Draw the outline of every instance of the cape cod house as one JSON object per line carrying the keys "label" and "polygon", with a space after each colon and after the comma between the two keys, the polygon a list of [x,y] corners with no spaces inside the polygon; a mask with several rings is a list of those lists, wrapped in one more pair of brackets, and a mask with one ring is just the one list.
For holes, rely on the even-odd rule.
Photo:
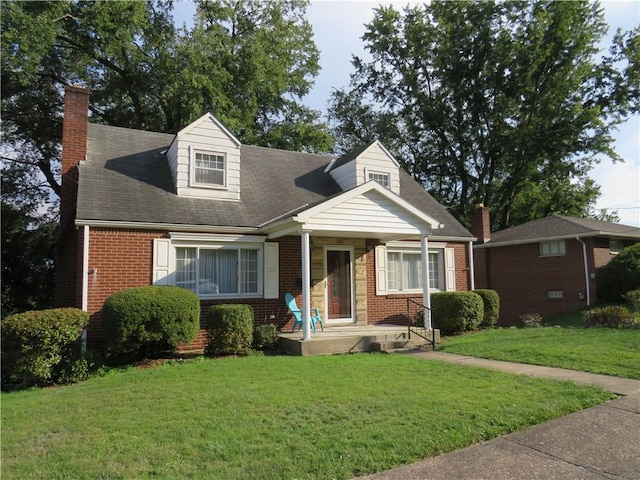
{"label": "cape cod house", "polygon": [[[203,307],[217,303],[244,303],[253,306],[256,323],[275,323],[282,329],[290,329],[294,321],[284,306],[284,294],[292,292],[304,313],[318,307],[326,326],[392,323],[402,319],[407,297],[429,306],[429,291],[473,289],[472,235],[398,165],[398,163],[378,140],[340,158],[244,145],[210,113],[172,135],[88,123],[89,92],[79,87],[66,88],[63,134],[61,220],[63,239],[58,258],[57,304],[83,308],[92,316],[88,330],[89,346],[100,346],[102,332],[100,312],[105,299],[120,289],[151,284],[182,286],[198,293]],[[302,336],[310,339],[309,321],[305,321]],[[192,346],[203,347],[203,330]]]}
{"label": "cape cod house", "polygon": [[596,269],[605,265],[622,249],[640,241],[640,228],[592,219],[553,215],[532,221],[500,231],[491,232],[489,209],[480,204],[475,209],[472,221],[472,231],[478,240],[474,248],[476,287],[495,289],[500,297],[500,325],[514,324],[522,314],[537,313],[544,316],[572,311],[595,303],[597,299]]}

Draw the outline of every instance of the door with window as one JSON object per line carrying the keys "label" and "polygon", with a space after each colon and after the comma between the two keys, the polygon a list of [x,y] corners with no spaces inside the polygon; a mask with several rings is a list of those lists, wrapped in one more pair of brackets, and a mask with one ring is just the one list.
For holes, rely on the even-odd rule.
{"label": "door with window", "polygon": [[353,253],[352,249],[346,248],[340,249],[328,248],[325,252],[326,277],[327,323],[345,323],[354,321],[353,308],[353,282],[352,267]]}

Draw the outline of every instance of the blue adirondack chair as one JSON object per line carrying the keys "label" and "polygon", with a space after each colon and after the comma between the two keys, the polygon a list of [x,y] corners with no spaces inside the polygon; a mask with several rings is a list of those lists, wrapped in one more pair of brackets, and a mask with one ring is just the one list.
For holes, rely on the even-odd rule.
{"label": "blue adirondack chair", "polygon": [[[298,307],[292,294],[286,292],[285,297],[285,303],[288,308],[294,316],[294,323],[292,329],[292,334],[295,330],[297,326],[300,330],[303,325],[302,313]],[[312,308],[310,320],[313,333],[316,333],[316,323],[319,323],[323,332],[324,330],[323,323],[321,317],[317,308]]]}

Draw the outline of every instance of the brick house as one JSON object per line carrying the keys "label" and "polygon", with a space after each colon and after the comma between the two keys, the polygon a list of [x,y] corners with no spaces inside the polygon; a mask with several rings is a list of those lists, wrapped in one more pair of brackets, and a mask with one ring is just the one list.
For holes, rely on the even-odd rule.
{"label": "brick house", "polygon": [[543,316],[576,310],[594,303],[597,298],[595,271],[606,264],[623,248],[640,242],[640,228],[590,219],[553,215],[503,230],[490,233],[489,209],[480,204],[473,213],[472,231],[478,239],[474,247],[474,264],[476,288],[488,288],[496,290],[500,297],[500,325],[514,324],[522,313],[537,313]]}
{"label": "brick house", "polygon": [[[253,306],[256,323],[276,323],[280,329],[291,328],[293,320],[284,306],[284,293],[292,292],[303,310],[318,308],[326,325],[364,325],[390,323],[401,319],[408,297],[428,306],[430,291],[468,289],[473,288],[472,235],[399,166],[378,140],[340,158],[243,145],[210,113],[172,135],[88,123],[89,92],[78,87],[66,88],[63,133],[61,221],[63,239],[59,250],[56,297],[58,305],[76,306],[89,312],[88,345],[99,348],[102,338],[100,310],[106,298],[121,289],[152,284],[181,286],[197,292],[204,309],[214,303],[245,303]],[[203,347],[204,331],[191,346]],[[309,324],[305,321],[302,338],[310,338]]]}

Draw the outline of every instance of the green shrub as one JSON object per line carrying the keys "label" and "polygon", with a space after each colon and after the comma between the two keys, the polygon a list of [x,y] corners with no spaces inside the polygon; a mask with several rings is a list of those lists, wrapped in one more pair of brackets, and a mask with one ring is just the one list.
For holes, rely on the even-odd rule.
{"label": "green shrub", "polygon": [[634,326],[635,322],[633,315],[625,307],[619,306],[608,306],[596,308],[583,312],[584,323],[585,327],[596,327],[619,328],[629,328]]}
{"label": "green shrub", "polygon": [[640,312],[640,289],[636,290],[634,290],[627,292],[624,296],[625,300],[637,311]]}
{"label": "green shrub", "polygon": [[519,316],[520,321],[523,323],[526,328],[538,328],[542,327],[542,318],[540,314],[536,313],[527,313]]}
{"label": "green shrub", "polygon": [[145,356],[156,355],[161,352],[174,350],[180,343],[189,342],[196,338],[200,322],[200,303],[197,294],[183,288],[168,286],[147,286],[123,290],[112,295],[105,301],[102,311],[103,321],[107,343],[113,355],[134,354]]}
{"label": "green shrub", "polygon": [[493,326],[498,322],[499,316],[499,295],[495,290],[485,289],[480,289],[472,291],[481,297],[484,307],[484,314],[483,319],[479,326],[481,328],[489,328]]}
{"label": "green shrub", "polygon": [[264,325],[260,325],[256,327],[253,333],[253,348],[257,350],[273,350],[278,342],[279,335],[275,324],[268,324]]}
{"label": "green shrub", "polygon": [[205,353],[209,355],[230,355],[245,354],[250,350],[252,342],[253,326],[253,310],[249,305],[229,304],[213,305],[207,313],[207,341]]}
{"label": "green shrub", "polygon": [[87,362],[80,356],[81,330],[88,324],[89,318],[88,313],[74,308],[59,308],[14,314],[3,319],[1,327],[2,341],[2,379],[3,387],[10,385],[28,386],[64,383],[79,379],[79,375],[72,373]]}
{"label": "green shrub", "polygon": [[596,275],[598,296],[601,300],[609,302],[618,302],[622,301],[624,294],[630,291],[640,289],[640,243],[625,248],[618,254],[606,265],[598,269]]}
{"label": "green shrub", "polygon": [[431,295],[431,305],[433,317],[434,328],[439,328],[444,334],[451,334],[469,330],[476,329],[483,322],[484,306],[482,298],[474,292],[439,292]]}

